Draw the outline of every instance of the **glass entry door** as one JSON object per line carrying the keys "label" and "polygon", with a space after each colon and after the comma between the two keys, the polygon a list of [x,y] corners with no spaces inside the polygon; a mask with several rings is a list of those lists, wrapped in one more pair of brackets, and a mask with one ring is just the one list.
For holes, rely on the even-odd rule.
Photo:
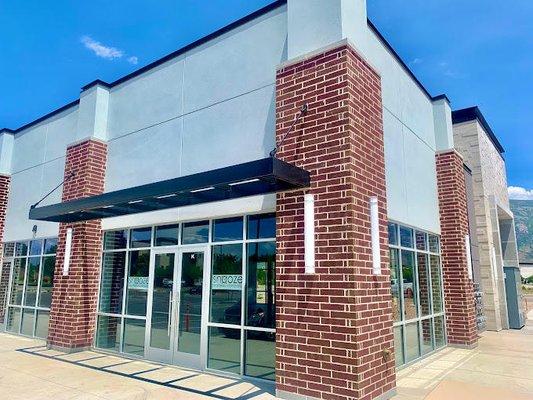
{"label": "glass entry door", "polygon": [[205,275],[208,272],[206,266],[205,248],[191,248],[184,250],[159,250],[153,252],[150,267],[150,293],[148,306],[150,311],[149,315],[148,334],[146,339],[147,357],[152,360],[194,368],[202,370],[206,344],[205,324],[206,307],[203,303]]}

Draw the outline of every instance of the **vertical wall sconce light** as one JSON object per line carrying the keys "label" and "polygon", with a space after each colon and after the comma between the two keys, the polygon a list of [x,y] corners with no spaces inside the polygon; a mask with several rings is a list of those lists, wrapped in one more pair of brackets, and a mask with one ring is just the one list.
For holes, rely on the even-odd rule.
{"label": "vertical wall sconce light", "polygon": [[468,271],[468,275],[470,280],[473,280],[473,269],[471,255],[471,246],[470,239],[469,235],[465,235],[465,244],[467,263]]}
{"label": "vertical wall sconce light", "polygon": [[315,273],[315,222],[314,199],[314,195],[310,194],[304,194],[304,249],[305,271],[306,274],[311,274]]}
{"label": "vertical wall sconce light", "polygon": [[382,275],[381,266],[380,241],[379,228],[378,200],[377,197],[370,197],[370,211],[371,233],[372,260],[373,270],[373,275]]}
{"label": "vertical wall sconce light", "polygon": [[63,276],[67,276],[69,271],[70,259],[71,255],[72,239],[73,232],[72,228],[68,228],[66,233],[65,246],[64,260],[63,267]]}

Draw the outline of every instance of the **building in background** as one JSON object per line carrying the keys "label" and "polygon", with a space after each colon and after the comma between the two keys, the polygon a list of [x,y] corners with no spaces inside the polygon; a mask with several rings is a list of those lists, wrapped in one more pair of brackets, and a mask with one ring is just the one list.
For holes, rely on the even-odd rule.
{"label": "building in background", "polygon": [[[477,239],[473,268],[468,237],[472,236],[467,200],[478,183],[476,166],[469,161],[457,131],[471,123],[454,124],[447,96],[432,97],[369,20],[365,1],[281,0],[112,83],[97,80],[83,87],[80,98],[45,116],[16,129],[3,129],[0,134],[0,226],[4,241],[0,291],[6,331],[46,339],[49,347],[73,352],[89,348],[229,375],[271,381],[279,398],[316,398],[385,399],[395,394],[395,371],[447,346],[476,347],[478,335],[473,277],[479,277],[483,292],[488,278],[488,312],[495,327],[506,328],[500,307],[505,304],[501,267],[486,278],[486,245]],[[485,197],[485,224],[492,223],[488,236],[499,226],[497,257],[511,261],[508,204],[497,191]],[[64,180],[63,188],[43,197]]]}
{"label": "building in background", "polygon": [[[513,327],[523,327],[522,297],[520,286],[518,253],[514,217],[510,209],[504,154],[504,150],[478,107],[473,107],[452,112],[455,147],[463,157],[464,161],[472,176],[469,195],[471,214],[470,233],[472,244],[473,279],[479,285],[482,292],[483,311],[487,329],[493,330],[510,329],[509,315],[516,315],[522,322],[518,323],[510,322]],[[512,280],[516,280],[518,284],[509,285]]]}

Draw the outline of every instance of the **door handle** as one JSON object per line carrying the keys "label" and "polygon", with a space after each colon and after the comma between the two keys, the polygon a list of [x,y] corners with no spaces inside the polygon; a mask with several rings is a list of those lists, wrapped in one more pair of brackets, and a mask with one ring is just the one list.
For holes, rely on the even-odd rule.
{"label": "door handle", "polygon": [[172,305],[173,301],[172,297],[172,290],[169,294],[168,314],[167,333],[170,338],[171,332],[172,318],[173,314],[172,313]]}

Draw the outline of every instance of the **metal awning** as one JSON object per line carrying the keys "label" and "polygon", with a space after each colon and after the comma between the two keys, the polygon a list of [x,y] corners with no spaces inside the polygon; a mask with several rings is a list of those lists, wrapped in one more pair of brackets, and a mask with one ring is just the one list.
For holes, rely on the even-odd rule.
{"label": "metal awning", "polygon": [[30,208],[29,219],[36,220],[59,222],[73,222],[114,217],[132,214],[218,201],[298,189],[309,187],[310,183],[310,175],[307,171],[272,157],[264,159],[172,179],[93,196],[46,206]]}

